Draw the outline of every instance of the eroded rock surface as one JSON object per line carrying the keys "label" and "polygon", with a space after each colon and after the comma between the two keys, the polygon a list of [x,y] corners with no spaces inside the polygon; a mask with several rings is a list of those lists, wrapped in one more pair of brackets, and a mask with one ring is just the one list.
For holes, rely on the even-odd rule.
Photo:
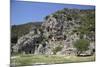
{"label": "eroded rock surface", "polygon": [[[81,34],[80,31],[77,31],[78,28],[81,27],[81,26],[83,22],[82,23],[82,18],[80,18],[84,15],[80,14],[80,10],[76,9],[77,10],[71,9],[64,9],[64,10],[61,14],[60,12],[56,13],[53,14],[48,16],[42,24],[41,27],[41,29],[38,29],[38,28],[34,30],[30,31],[31,32],[19,38],[17,44],[14,46],[13,47],[14,52],[20,52],[28,54],[46,54],[50,55],[51,54],[66,55],[76,55],[77,51],[75,47],[73,46],[75,41],[80,39],[81,38]],[[89,39],[90,41],[90,43],[89,50],[88,50],[82,53],[88,54],[87,55],[92,53],[95,45],[93,40],[95,39],[93,34],[92,37],[87,35],[88,34],[83,34],[83,38],[85,39]],[[91,32],[93,32],[92,30]]]}

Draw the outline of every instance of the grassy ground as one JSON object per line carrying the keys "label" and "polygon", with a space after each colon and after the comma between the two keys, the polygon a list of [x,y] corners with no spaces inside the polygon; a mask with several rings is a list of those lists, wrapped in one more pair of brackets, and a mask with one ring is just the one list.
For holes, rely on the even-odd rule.
{"label": "grassy ground", "polygon": [[86,62],[95,61],[95,56],[82,57],[72,56],[64,56],[50,55],[34,55],[30,54],[28,55],[24,55],[12,56],[11,59],[11,65],[22,66],[31,65],[44,64],[49,64],[62,63],[68,63],[81,62]]}

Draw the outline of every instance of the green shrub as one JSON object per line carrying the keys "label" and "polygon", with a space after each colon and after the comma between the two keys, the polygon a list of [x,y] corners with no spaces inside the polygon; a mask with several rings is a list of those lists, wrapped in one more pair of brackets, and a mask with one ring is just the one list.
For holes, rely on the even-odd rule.
{"label": "green shrub", "polygon": [[62,47],[60,46],[55,47],[53,50],[54,55],[55,54],[59,51],[61,51]]}
{"label": "green shrub", "polygon": [[79,53],[83,52],[84,51],[88,50],[89,42],[88,40],[84,39],[79,39],[81,40],[77,40],[74,44],[74,45]]}

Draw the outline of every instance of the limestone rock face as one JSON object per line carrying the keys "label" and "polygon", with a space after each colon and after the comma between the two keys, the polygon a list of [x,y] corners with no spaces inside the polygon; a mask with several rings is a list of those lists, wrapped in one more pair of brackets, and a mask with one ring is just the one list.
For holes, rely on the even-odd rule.
{"label": "limestone rock face", "polygon": [[48,49],[48,45],[47,42],[41,42],[43,41],[42,37],[43,39],[42,35],[38,34],[34,34],[34,32],[30,32],[30,33],[24,36],[23,35],[20,39],[19,38],[17,43],[13,48],[15,53],[16,52],[23,52],[27,54],[31,53],[34,54],[48,54],[49,53],[50,55],[50,52],[47,52],[51,49]]}
{"label": "limestone rock face", "polygon": [[[50,15],[45,20],[42,24],[41,27],[41,29],[38,29],[38,28],[34,30],[30,31],[31,32],[19,38],[17,43],[13,48],[14,51],[17,52],[31,53],[34,54],[45,54],[49,55],[51,54],[66,55],[76,55],[77,51],[78,50],[74,47],[74,43],[75,41],[80,39],[81,38],[80,35],[81,33],[78,31],[77,30],[80,26],[81,28],[82,21],[81,17],[84,16],[79,14],[80,10],[76,9],[77,10],[68,9],[64,9],[64,11],[60,12],[60,11]],[[89,50],[87,50],[86,52],[82,52],[86,54],[91,54],[93,49],[96,49],[94,48],[94,44],[92,41],[90,43]],[[92,36],[93,37],[88,37],[86,36],[88,35],[84,34],[83,38],[91,40],[96,39]]]}
{"label": "limestone rock face", "polygon": [[[52,45],[52,49],[56,49],[54,48],[60,45],[62,45],[62,49],[61,50],[57,52],[57,54],[70,55],[74,54],[75,56],[75,50],[73,46],[73,42],[74,42],[79,39],[79,35],[76,34],[78,33],[75,33],[71,35],[72,31],[73,30],[76,28],[73,28],[79,25],[75,25],[76,20],[75,22],[75,20],[67,21],[59,22],[55,19],[57,18],[55,18],[51,15],[50,14],[50,18],[47,19],[42,25],[44,28],[44,33],[47,33],[47,37],[49,40],[49,44]],[[73,25],[70,25],[71,24]]]}

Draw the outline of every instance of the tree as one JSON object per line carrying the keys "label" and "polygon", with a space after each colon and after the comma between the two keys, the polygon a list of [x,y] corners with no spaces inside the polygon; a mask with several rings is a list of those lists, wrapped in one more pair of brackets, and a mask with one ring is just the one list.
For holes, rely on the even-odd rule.
{"label": "tree", "polygon": [[77,55],[79,55],[84,51],[88,50],[89,42],[88,40],[84,39],[79,39],[81,40],[77,40],[74,44],[75,48],[76,46],[77,51]]}

